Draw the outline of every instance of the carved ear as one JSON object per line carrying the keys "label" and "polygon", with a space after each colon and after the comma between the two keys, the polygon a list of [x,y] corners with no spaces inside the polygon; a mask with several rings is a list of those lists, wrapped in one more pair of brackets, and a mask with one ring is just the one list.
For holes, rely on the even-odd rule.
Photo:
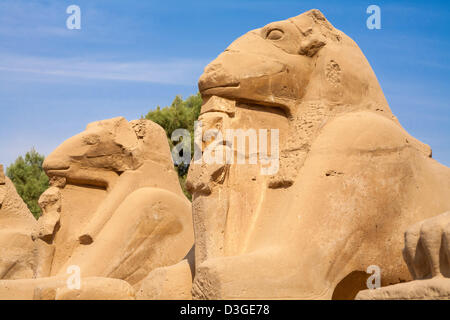
{"label": "carved ear", "polygon": [[171,159],[169,146],[166,134],[163,128],[150,120],[142,119],[130,121],[130,125],[131,125],[137,138],[139,152],[141,152],[141,158],[151,160],[158,162],[165,161],[168,157]]}
{"label": "carved ear", "polygon": [[307,12],[306,11],[306,16],[307,15],[313,19],[315,23],[322,23],[327,22],[327,20],[326,18],[320,10],[316,9],[312,9]]}
{"label": "carved ear", "polygon": [[328,43],[340,40],[339,32],[330,24],[322,13],[318,9],[314,9],[291,19],[294,24],[298,27],[303,37],[300,45],[299,54],[312,57],[322,48]]}
{"label": "carved ear", "polygon": [[326,42],[315,37],[311,37],[310,39],[303,40],[300,46],[299,54],[309,56],[307,57],[312,57],[324,46],[325,46]]}
{"label": "carved ear", "polygon": [[138,120],[134,120],[130,121],[130,124],[135,132],[137,139],[143,139],[147,134],[148,125],[146,120],[142,119]]}
{"label": "carved ear", "polygon": [[114,142],[127,150],[131,151],[137,147],[137,139],[134,131],[132,127],[128,121],[122,117],[118,117],[120,118],[111,119],[111,121],[109,124],[109,129],[113,136]]}

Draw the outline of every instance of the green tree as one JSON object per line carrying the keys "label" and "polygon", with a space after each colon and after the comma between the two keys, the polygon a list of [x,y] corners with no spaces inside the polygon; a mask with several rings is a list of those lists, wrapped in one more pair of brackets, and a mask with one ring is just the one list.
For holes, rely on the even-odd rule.
{"label": "green tree", "polygon": [[[202,99],[200,93],[195,94],[197,95],[191,95],[184,101],[181,96],[177,95],[170,106],[163,107],[157,106],[156,110],[150,112],[144,117],[160,125],[165,130],[171,150],[174,145],[170,138],[173,131],[180,128],[187,129],[191,136],[191,150],[194,150],[194,121],[198,120],[202,104]],[[181,164],[176,167],[179,177],[180,183],[184,192],[189,199],[191,199],[191,195],[186,190],[185,186],[186,176],[188,171],[189,165]],[[193,156],[193,152],[191,152],[191,157]],[[177,143],[183,143],[181,141]]]}
{"label": "green tree", "polygon": [[19,156],[14,163],[7,167],[6,174],[14,184],[18,193],[27,205],[29,209],[36,219],[42,214],[41,209],[38,204],[38,200],[41,195],[49,186],[49,181],[42,167],[44,156],[40,154],[33,148],[28,152],[26,153],[25,157]]}

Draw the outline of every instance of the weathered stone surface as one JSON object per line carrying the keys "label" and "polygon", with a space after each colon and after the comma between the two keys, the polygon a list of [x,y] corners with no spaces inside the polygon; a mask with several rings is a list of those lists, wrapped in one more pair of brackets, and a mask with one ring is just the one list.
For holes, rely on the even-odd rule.
{"label": "weathered stone surface", "polygon": [[[228,129],[279,129],[279,170],[273,175],[261,175],[262,163],[252,164],[191,164],[187,184],[193,195],[193,215],[196,238],[196,273],[193,285],[193,298],[238,299],[254,298],[279,299],[330,299],[337,286],[358,292],[363,285],[364,277],[347,277],[352,274],[365,273],[368,266],[377,265],[382,269],[382,286],[409,280],[410,276],[401,256],[402,238],[400,231],[419,221],[435,216],[450,209],[450,169],[431,159],[431,148],[407,134],[391,111],[371,67],[356,43],[342,32],[333,27],[318,10],[311,10],[296,17],[268,24],[262,28],[251,31],[236,40],[208,66],[199,81],[199,88],[205,103],[200,119],[204,129],[215,128],[222,132]],[[234,106],[234,113],[227,112],[228,106]],[[233,155],[237,152],[233,144]]]}
{"label": "weathered stone surface", "polygon": [[136,296],[137,300],[192,300],[192,274],[191,269],[187,260],[183,260],[176,265],[154,269],[142,282],[140,287],[137,291]]}
{"label": "weathered stone surface", "polygon": [[55,293],[55,300],[135,300],[135,293],[133,287],[126,281],[117,279],[93,277],[91,278],[86,278],[82,279],[81,285],[79,290],[73,289],[69,289],[65,286],[57,289]]}
{"label": "weathered stone surface", "polygon": [[222,112],[232,117],[235,114],[236,102],[232,100],[228,100],[217,96],[212,96],[203,104],[201,110],[201,114],[203,114],[209,112]]}
{"label": "weathered stone surface", "polygon": [[43,212],[42,216],[39,219],[33,234],[34,239],[40,238],[49,243],[53,241],[54,234],[56,233],[59,226],[60,221],[61,203],[61,193],[59,188],[51,186],[41,196],[39,200],[39,204]]}
{"label": "weathered stone surface", "polygon": [[409,299],[413,300],[418,299],[442,299],[446,300],[450,299],[450,211],[445,213],[418,223],[409,228],[405,233],[405,245],[403,251],[403,256],[406,263],[412,276],[415,281],[389,286],[375,290],[365,290],[358,293],[357,298],[362,300],[371,299],[377,300],[404,299]]}
{"label": "weathered stone surface", "polygon": [[51,278],[25,279],[9,280],[0,280],[0,300],[22,300],[45,299],[53,299],[54,295],[52,295],[51,290],[41,290],[40,287],[52,288],[50,287],[56,288],[65,285],[66,281],[66,277],[53,277]]}
{"label": "weathered stone surface", "polygon": [[373,290],[366,290],[360,291],[356,297],[357,300],[450,300],[450,278],[433,278],[433,279],[413,281],[385,287]]}
{"label": "weathered stone surface", "polygon": [[104,300],[117,299],[134,299],[134,289],[124,280],[97,277],[85,278],[81,279],[79,289],[72,289],[68,287],[68,281],[69,275],[63,276],[47,277],[32,279],[6,280],[0,280],[0,300],[85,300],[95,300],[100,299]]}
{"label": "weathered stone surface", "polygon": [[123,280],[117,279],[97,277],[83,278],[81,280],[79,289],[70,289],[67,284],[68,276],[67,276],[48,277],[33,279],[5,280],[0,280],[0,300],[94,300],[135,300],[135,293],[133,287],[127,282]]}

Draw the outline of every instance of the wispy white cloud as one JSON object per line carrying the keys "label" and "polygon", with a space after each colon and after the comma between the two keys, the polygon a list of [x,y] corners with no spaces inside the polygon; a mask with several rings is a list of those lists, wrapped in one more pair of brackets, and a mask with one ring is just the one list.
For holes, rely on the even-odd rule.
{"label": "wispy white cloud", "polygon": [[0,78],[7,78],[14,75],[11,73],[20,74],[34,74],[52,76],[59,81],[63,78],[90,79],[105,80],[128,81],[181,85],[190,85],[196,82],[202,72],[204,67],[208,62],[207,60],[183,59],[171,59],[164,61],[105,61],[94,58],[90,59],[70,58],[53,58],[26,56],[9,56],[0,54]]}
{"label": "wispy white cloud", "polygon": [[[63,6],[60,4],[51,2],[44,4],[36,1],[2,0],[0,3],[0,35],[5,36],[25,36],[31,33],[45,35],[61,35],[64,30],[64,26],[61,22],[61,27],[54,23],[60,20],[63,22],[64,15]],[[66,32],[65,35],[70,34]]]}
{"label": "wispy white cloud", "polygon": [[130,28],[134,27],[133,32],[141,31],[135,27],[135,20],[125,15],[121,15],[110,11],[107,3],[96,3],[85,0],[78,0],[77,2],[81,7],[81,18],[82,16],[81,30],[69,30],[66,26],[66,21],[69,16],[66,10],[70,2],[54,0],[44,1],[14,0],[0,0],[0,36],[7,38],[15,43],[22,41],[37,40],[44,41],[48,40],[55,41],[66,39],[82,39],[86,42],[123,44],[128,41],[122,37],[117,36],[117,29],[123,26]]}
{"label": "wispy white cloud", "polygon": [[0,36],[19,38],[20,37],[29,37],[30,35],[43,37],[44,36],[52,36],[66,37],[73,36],[75,32],[68,32],[67,28],[59,26],[59,27],[54,26],[54,27],[43,26],[39,25],[35,26],[28,26],[20,25],[22,26],[6,25],[2,24],[0,30]]}

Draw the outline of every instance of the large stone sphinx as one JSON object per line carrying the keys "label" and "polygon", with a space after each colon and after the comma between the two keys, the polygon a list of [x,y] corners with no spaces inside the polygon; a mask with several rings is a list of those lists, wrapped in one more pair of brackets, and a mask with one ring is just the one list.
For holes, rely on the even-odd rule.
{"label": "large stone sphinx", "polygon": [[[193,287],[193,297],[199,299],[265,298],[270,299],[337,299],[354,298],[359,290],[366,288],[367,267],[375,264],[381,268],[381,285],[386,286],[411,279],[406,266],[402,260],[402,232],[415,223],[450,210],[450,169],[431,159],[431,148],[417,140],[406,132],[392,113],[371,67],[356,43],[342,32],[334,28],[318,10],[311,10],[296,17],[273,23],[249,32],[236,40],[206,68],[199,81],[199,86],[204,102],[200,118],[204,130],[213,128],[222,132],[228,129],[279,129],[279,170],[273,175],[261,175],[262,164],[212,164],[204,163],[191,164],[188,179],[188,186],[193,195],[193,216],[196,239],[196,269]],[[236,143],[225,141],[223,145],[237,153]],[[208,145],[208,137],[201,144]]]}
{"label": "large stone sphinx", "polygon": [[[174,168],[165,132],[160,126],[148,120],[128,121],[121,117],[88,124],[85,131],[67,140],[45,159],[43,167],[50,178],[51,187],[38,199],[44,213],[33,226],[29,240],[34,239],[32,273],[23,274],[22,280],[0,280],[0,298],[34,298],[39,299],[64,298],[133,298],[147,276],[154,270],[179,263],[188,254],[194,243],[191,208],[190,202],[183,194]],[[81,291],[71,291],[66,288],[66,280],[77,267],[83,280]]]}

